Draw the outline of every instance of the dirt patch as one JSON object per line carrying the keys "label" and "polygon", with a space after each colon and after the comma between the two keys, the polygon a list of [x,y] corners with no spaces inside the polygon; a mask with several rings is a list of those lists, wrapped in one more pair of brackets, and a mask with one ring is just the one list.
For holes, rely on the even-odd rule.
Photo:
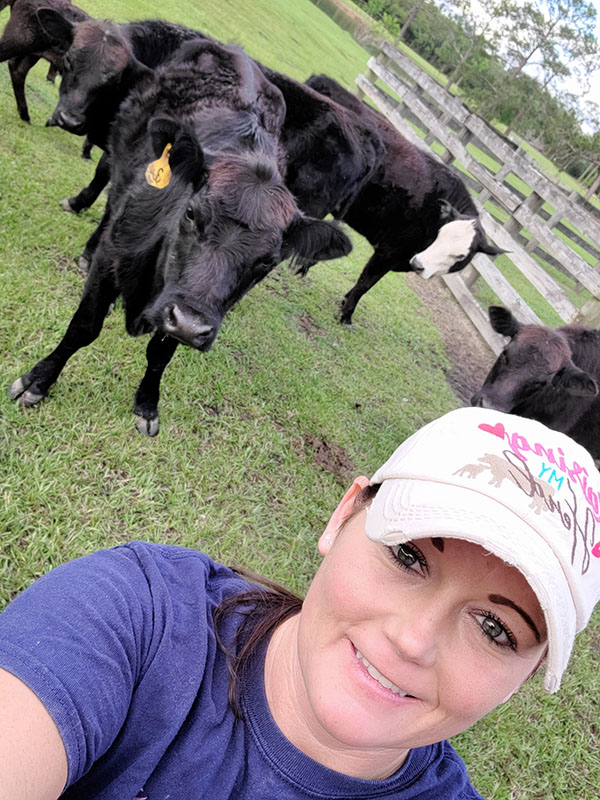
{"label": "dirt patch", "polygon": [[439,279],[425,280],[409,272],[405,278],[415,293],[422,301],[433,323],[440,331],[446,346],[446,355],[452,366],[446,374],[446,379],[462,406],[470,405],[470,398],[480,387],[495,360],[494,354],[473,325],[446,285]]}
{"label": "dirt patch", "polygon": [[305,437],[304,442],[305,449],[312,454],[314,460],[317,465],[333,474],[341,484],[346,485],[351,481],[356,473],[356,467],[343,448],[337,445],[328,443],[326,439],[310,434]]}
{"label": "dirt patch", "polygon": [[310,315],[306,313],[302,313],[298,318],[298,326],[301,332],[310,340],[316,339],[315,337],[324,335],[324,331],[318,327]]}

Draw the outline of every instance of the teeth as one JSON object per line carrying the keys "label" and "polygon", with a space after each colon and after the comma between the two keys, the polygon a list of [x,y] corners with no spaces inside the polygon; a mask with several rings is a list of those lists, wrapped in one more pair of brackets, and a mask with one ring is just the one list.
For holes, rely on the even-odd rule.
{"label": "teeth", "polygon": [[357,658],[362,661],[362,662],[371,676],[380,683],[380,684],[394,693],[403,696],[407,696],[409,693],[404,692],[383,675],[355,648],[355,653]]}

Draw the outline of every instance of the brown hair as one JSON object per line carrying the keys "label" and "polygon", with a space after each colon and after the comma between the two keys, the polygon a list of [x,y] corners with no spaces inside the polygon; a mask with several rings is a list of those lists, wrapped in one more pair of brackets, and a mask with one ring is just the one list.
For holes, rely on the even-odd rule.
{"label": "brown hair", "polygon": [[[225,654],[229,675],[228,700],[236,718],[243,719],[241,704],[241,694],[247,668],[251,657],[262,642],[266,641],[277,627],[287,619],[299,613],[302,607],[303,599],[283,586],[264,577],[240,568],[233,568],[235,572],[254,585],[249,590],[228,597],[221,602],[214,612],[214,619],[216,638],[219,646]],[[362,488],[355,497],[352,517],[368,504],[377,493],[380,484]],[[234,614],[238,614],[243,617],[231,639],[225,643],[219,631],[220,625]]]}

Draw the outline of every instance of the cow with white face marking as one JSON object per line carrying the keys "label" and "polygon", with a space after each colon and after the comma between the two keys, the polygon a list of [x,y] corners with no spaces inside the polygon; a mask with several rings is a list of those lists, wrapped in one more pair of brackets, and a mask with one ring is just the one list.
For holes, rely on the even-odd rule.
{"label": "cow with white face marking", "polygon": [[442,224],[434,241],[424,250],[414,255],[409,262],[413,271],[428,279],[434,276],[456,272],[464,268],[471,260],[476,252],[481,252],[494,255],[501,251],[488,242],[478,217],[461,215],[446,201],[440,200],[441,222],[446,217],[449,221]]}
{"label": "cow with white face marking", "polygon": [[[378,165],[353,198],[352,202],[338,209],[333,205],[328,211],[364,236],[374,246],[374,251],[354,286],[343,298],[340,311],[340,321],[350,325],[355,307],[362,296],[389,271],[402,272],[414,271],[426,278],[463,269],[477,252],[495,255],[503,251],[487,241],[476,206],[458,173],[414,145],[402,136],[384,117],[327,76],[319,75],[308,78],[307,85],[353,112],[380,137],[384,151]],[[313,152],[303,152],[301,166],[295,172],[288,158],[288,175],[295,175],[295,182],[285,179],[293,194],[303,198],[301,206],[306,213],[319,215],[323,196],[315,192],[313,201],[305,183],[310,180],[310,166],[319,161],[321,155],[318,144]],[[294,111],[286,98],[289,116]]]}

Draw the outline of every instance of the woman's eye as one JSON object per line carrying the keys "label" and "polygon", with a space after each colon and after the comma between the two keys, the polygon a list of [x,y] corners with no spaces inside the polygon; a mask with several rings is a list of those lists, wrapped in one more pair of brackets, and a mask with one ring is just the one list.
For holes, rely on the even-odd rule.
{"label": "woman's eye", "polygon": [[388,549],[394,561],[398,563],[405,570],[424,576],[428,574],[428,567],[426,559],[418,548],[412,543],[404,543],[389,547]]}
{"label": "woman's eye", "polygon": [[495,615],[490,612],[476,612],[474,615],[481,628],[482,634],[490,641],[497,646],[506,647],[516,650],[516,641],[514,636],[511,632]]}

